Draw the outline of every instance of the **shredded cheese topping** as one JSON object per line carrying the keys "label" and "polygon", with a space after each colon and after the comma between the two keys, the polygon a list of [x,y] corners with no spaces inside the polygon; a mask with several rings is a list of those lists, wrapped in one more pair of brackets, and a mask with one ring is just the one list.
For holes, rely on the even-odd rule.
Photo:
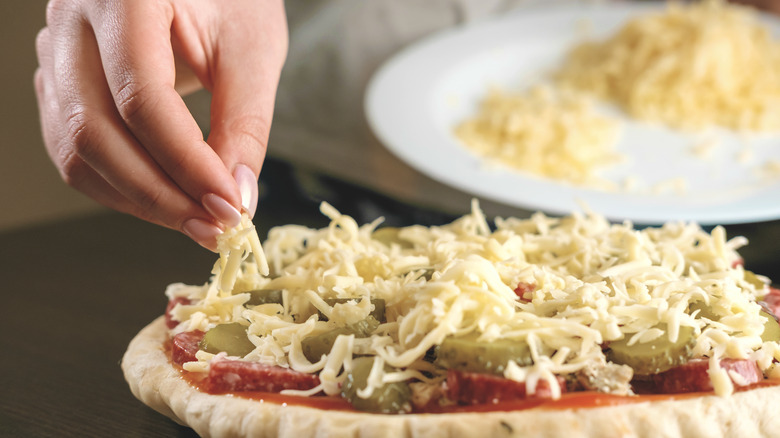
{"label": "shredded cheese topping", "polygon": [[[319,375],[321,386],[302,395],[317,393],[336,394],[350,369],[354,353],[377,356],[362,397],[384,383],[411,379],[424,382],[442,381],[445,374],[424,359],[426,352],[449,336],[473,334],[483,343],[503,339],[525,341],[529,346],[534,364],[525,367],[510,361],[503,376],[525,383],[531,394],[543,379],[557,396],[561,394],[556,377],[607,363],[602,344],[629,337],[632,343],[645,343],[664,336],[675,342],[682,327],[692,327],[696,340],[693,357],[710,358],[710,374],[717,393],[727,395],[734,389],[731,380],[716,365],[722,358],[752,358],[766,374],[776,373],[772,360],[780,360],[780,348],[776,342],[761,342],[764,322],[757,299],[767,293],[767,278],[746,274],[736,250],[747,242],[744,238],[727,239],[721,226],[708,233],[695,224],[670,223],[658,228],[634,229],[631,223],[613,224],[595,213],[578,213],[558,219],[537,213],[529,219],[499,218],[491,228],[474,200],[471,214],[443,226],[410,226],[398,229],[396,238],[389,241],[375,238],[382,219],[362,226],[325,203],[320,209],[331,221],[329,226],[320,230],[291,225],[273,228],[262,248],[249,218],[219,239],[220,256],[210,281],[202,286],[170,285],[168,297],[188,297],[192,304],[174,307],[172,314],[180,323],[172,333],[198,329],[205,331],[220,323],[237,322],[244,324],[255,349],[240,360],[261,362]],[[301,340],[364,319],[372,311],[371,298],[385,299],[387,321],[368,337],[339,336],[329,354],[312,364],[302,353]],[[245,306],[251,289],[282,289],[284,303]],[[185,369],[205,372],[213,355],[199,353],[197,362],[187,363]],[[689,309],[696,303],[706,303],[711,318],[700,317]],[[513,290],[521,283],[533,285],[522,298]],[[327,298],[356,298],[348,302],[328,305]],[[667,331],[656,328],[663,322]],[[328,317],[321,321],[318,311]]]}

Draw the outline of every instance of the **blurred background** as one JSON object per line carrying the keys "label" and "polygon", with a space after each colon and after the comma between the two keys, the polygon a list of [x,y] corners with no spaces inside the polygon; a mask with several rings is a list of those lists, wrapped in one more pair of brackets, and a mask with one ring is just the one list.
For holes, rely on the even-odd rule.
{"label": "blurred background", "polygon": [[[470,2],[453,8],[453,2],[431,1],[423,9],[412,0],[374,0],[369,7],[362,7],[360,1],[346,0],[286,1],[291,38],[290,51],[281,80],[274,123],[269,144],[269,157],[261,176],[261,216],[263,205],[262,197],[275,199],[291,210],[285,221],[306,216],[319,217],[316,206],[320,200],[326,200],[361,222],[370,221],[382,214],[399,223],[440,223],[468,211],[472,196],[450,188],[411,169],[382,146],[369,129],[362,111],[363,92],[372,75],[383,62],[406,45],[424,36],[457,24],[488,18],[522,4],[547,4],[560,0],[540,1],[529,0]],[[4,143],[0,149],[0,170],[4,184],[0,185],[0,196],[6,207],[0,210],[0,233],[105,212],[105,208],[64,184],[47,155],[41,139],[32,76],[36,68],[35,35],[45,24],[46,0],[28,0],[23,2],[0,2],[0,8],[5,24],[1,44],[4,63],[2,69],[2,112],[0,120]],[[204,131],[208,132],[208,93],[202,92],[185,98]],[[488,216],[525,216],[530,212],[481,199],[480,205]],[[764,226],[751,244],[767,246],[759,251],[775,254],[772,234],[776,227]],[[404,3],[425,10],[426,16],[399,15]],[[754,229],[749,225],[729,227],[731,235]],[[370,28],[378,13],[383,14],[382,25]],[[367,23],[364,27],[339,25],[343,23]],[[339,13],[320,13],[326,8]]]}
{"label": "blurred background", "polygon": [[[362,55],[357,62],[341,59],[332,64],[330,56],[340,51],[337,41],[349,40],[349,28],[331,38],[334,43],[292,45],[282,80],[278,106],[282,116],[276,116],[269,148],[270,162],[264,169],[267,179],[280,179],[278,190],[303,190],[309,197],[324,198],[333,195],[335,181],[323,182],[330,175],[339,175],[339,180],[368,189],[391,194],[394,199],[435,210],[457,214],[467,211],[471,197],[448,188],[413,171],[382,147],[365,126],[360,105],[363,88],[382,61],[408,42],[441,28],[463,21],[477,19],[497,10],[510,8],[514,2],[486,2],[484,7],[461,11],[441,3],[430,8],[441,18],[434,21],[388,17],[395,38],[360,41],[364,47],[352,48],[353,52]],[[0,210],[0,232],[13,230],[105,211],[104,207],[65,185],[47,155],[41,138],[32,76],[36,68],[35,39],[37,33],[45,24],[46,0],[27,0],[15,2],[0,2],[0,13],[4,20],[3,37],[0,44],[4,61],[0,78],[2,93],[0,121],[3,143],[0,149],[1,198],[5,207]],[[351,2],[321,1],[313,6],[302,1],[287,1],[286,5],[291,33],[310,34],[325,31],[333,26],[332,20],[359,21],[360,15],[372,13],[369,9],[345,8],[341,17],[317,15],[318,9]],[[186,98],[188,104],[204,130],[208,130],[208,94],[201,92]],[[490,213],[504,212],[517,215],[517,209],[510,209],[484,201],[482,207]],[[344,93],[327,96],[329,80],[337,80]],[[339,121],[333,121],[335,116],[316,112],[323,105],[330,105],[339,115]],[[338,75],[346,62],[353,62],[351,75]],[[303,117],[311,121],[309,131],[296,129]],[[310,84],[307,90],[293,84]],[[369,207],[365,214],[371,215],[376,212]],[[294,170],[284,163],[295,162]],[[378,36],[389,29],[377,29]],[[323,47],[331,49],[332,53],[323,52]],[[357,163],[351,166],[344,166],[345,162]],[[307,105],[310,98],[316,105]],[[355,201],[356,194],[347,197]]]}
{"label": "blurred background", "polygon": [[0,1],[0,14],[3,18],[3,37],[0,42],[3,65],[0,71],[0,131],[2,135],[2,145],[0,149],[0,173],[3,182],[0,186],[0,197],[4,206],[0,211],[0,232],[71,217],[87,215],[102,209],[99,205],[64,184],[47,156],[40,133],[33,82],[33,74],[37,66],[35,50],[35,35],[44,26],[46,1],[42,0]]}

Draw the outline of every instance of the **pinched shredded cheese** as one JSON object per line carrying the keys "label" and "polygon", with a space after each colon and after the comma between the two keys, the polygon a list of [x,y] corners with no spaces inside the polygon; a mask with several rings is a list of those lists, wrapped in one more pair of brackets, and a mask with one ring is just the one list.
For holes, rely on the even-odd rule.
{"label": "pinched shredded cheese", "polygon": [[[350,369],[354,353],[378,357],[360,396],[367,396],[384,383],[410,379],[425,382],[442,381],[443,372],[424,359],[427,351],[448,337],[471,334],[486,342],[505,339],[528,343],[534,364],[525,367],[510,361],[503,376],[525,383],[530,394],[545,380],[556,398],[561,392],[556,377],[607,364],[603,343],[629,337],[632,343],[645,343],[660,337],[676,340],[683,326],[692,328],[696,339],[693,357],[710,358],[710,376],[717,393],[727,396],[733,389],[732,379],[716,365],[723,358],[753,358],[765,373],[778,374],[772,362],[780,359],[779,343],[761,341],[764,322],[757,299],[767,293],[767,278],[747,276],[736,250],[747,242],[742,238],[727,239],[724,228],[717,227],[709,234],[695,224],[669,223],[661,227],[636,230],[631,223],[612,224],[594,213],[577,213],[559,219],[537,213],[529,219],[499,218],[491,228],[475,201],[471,213],[447,225],[429,227],[411,226],[400,229],[391,241],[375,239],[380,220],[362,226],[325,203],[320,210],[332,220],[328,227],[318,230],[295,226],[274,227],[263,245],[268,263],[249,219],[223,237],[211,281],[202,286],[172,285],[167,292],[170,297],[188,297],[192,304],[176,306],[171,314],[181,322],[172,332],[209,329],[220,323],[237,322],[244,324],[256,349],[240,360],[255,361],[319,374],[321,385],[314,390],[293,393],[308,395],[320,391],[335,395]],[[368,337],[339,336],[329,354],[312,364],[302,352],[301,340],[367,318],[374,298],[385,300],[387,321]],[[252,289],[282,289],[284,303],[244,306]],[[206,370],[213,355],[198,354],[198,362],[185,365],[188,370]],[[689,310],[694,303],[707,304],[710,319]],[[534,286],[520,298],[514,290],[521,283]],[[355,298],[350,302],[328,305],[327,298]]]}

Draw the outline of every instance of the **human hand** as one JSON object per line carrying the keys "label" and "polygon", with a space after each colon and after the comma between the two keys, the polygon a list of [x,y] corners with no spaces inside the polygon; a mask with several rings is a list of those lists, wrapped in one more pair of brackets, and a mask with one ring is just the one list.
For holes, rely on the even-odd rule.
{"label": "human hand", "polygon": [[745,5],[752,6],[765,11],[777,14],[780,14],[780,0],[731,0],[737,3]]}
{"label": "human hand", "polygon": [[[44,141],[49,154],[65,182],[108,207],[183,232],[211,251],[216,248],[216,237],[225,227],[238,224],[241,208],[253,216],[257,202],[257,179],[264,159],[279,76],[287,51],[287,32],[283,0],[137,0],[115,1],[85,0],[50,0],[47,9],[47,26],[39,32],[36,43],[39,65],[34,78]],[[203,86],[212,93],[210,134],[207,142],[180,96]]]}

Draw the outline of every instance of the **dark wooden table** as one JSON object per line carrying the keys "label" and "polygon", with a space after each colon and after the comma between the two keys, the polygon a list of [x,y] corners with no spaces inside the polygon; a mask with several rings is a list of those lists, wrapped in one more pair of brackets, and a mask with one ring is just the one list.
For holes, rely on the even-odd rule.
{"label": "dark wooden table", "polygon": [[[178,425],[148,408],[134,398],[124,381],[119,363],[129,341],[143,327],[163,312],[166,300],[163,294],[166,285],[175,282],[198,284],[206,281],[216,256],[202,249],[179,234],[118,214],[106,214],[0,234],[0,436],[27,437],[52,436],[137,436],[142,437],[195,435],[190,429]],[[779,259],[780,221],[727,227],[730,236],[741,234],[751,239],[753,244],[743,251],[749,268],[780,280]],[[258,224],[262,235],[269,226],[287,223],[300,223],[312,226],[323,226],[327,223],[319,214],[314,203],[299,204],[288,199],[285,204],[260,204],[264,224]]]}

